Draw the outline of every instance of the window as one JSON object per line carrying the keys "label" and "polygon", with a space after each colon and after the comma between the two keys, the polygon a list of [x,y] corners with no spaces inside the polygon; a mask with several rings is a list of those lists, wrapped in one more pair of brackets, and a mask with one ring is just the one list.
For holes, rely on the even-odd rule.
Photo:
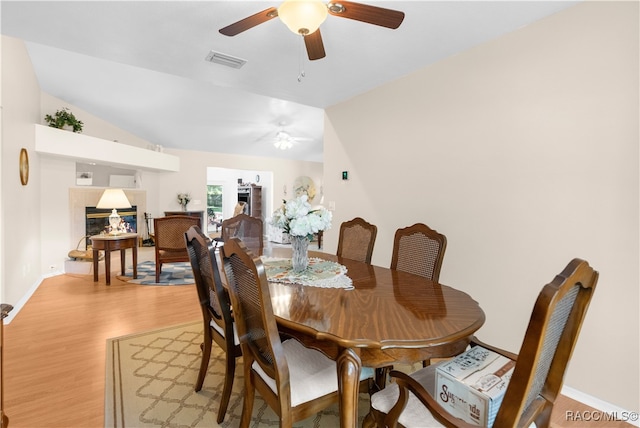
{"label": "window", "polygon": [[208,224],[207,229],[209,232],[218,231],[222,220],[222,205],[223,185],[207,185],[207,210]]}

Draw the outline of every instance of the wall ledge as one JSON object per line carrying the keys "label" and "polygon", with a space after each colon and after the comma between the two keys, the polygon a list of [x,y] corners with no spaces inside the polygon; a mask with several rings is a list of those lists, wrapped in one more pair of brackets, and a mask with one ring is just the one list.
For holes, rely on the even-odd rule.
{"label": "wall ledge", "polygon": [[179,157],[138,147],[120,143],[42,125],[35,123],[35,151],[42,155],[67,158],[84,163],[94,163],[122,168],[167,172],[180,172],[180,161]]}

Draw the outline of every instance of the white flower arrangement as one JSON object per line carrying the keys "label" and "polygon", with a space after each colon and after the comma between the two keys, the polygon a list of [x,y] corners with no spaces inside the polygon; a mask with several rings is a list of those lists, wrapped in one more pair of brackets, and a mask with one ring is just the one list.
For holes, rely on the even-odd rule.
{"label": "white flower arrangement", "polygon": [[274,212],[271,222],[272,225],[281,229],[286,233],[292,236],[306,237],[311,239],[315,233],[329,229],[331,227],[332,213],[323,207],[312,208],[308,201],[308,196],[304,194],[296,198],[285,202],[282,206]]}
{"label": "white flower arrangement", "polygon": [[191,198],[189,193],[180,193],[177,195],[177,199],[179,203],[181,206],[185,206],[190,202]]}

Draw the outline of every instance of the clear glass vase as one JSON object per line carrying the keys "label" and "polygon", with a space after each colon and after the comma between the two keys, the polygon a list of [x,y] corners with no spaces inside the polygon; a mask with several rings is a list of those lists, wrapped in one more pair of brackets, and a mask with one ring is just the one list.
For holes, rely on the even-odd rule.
{"label": "clear glass vase", "polygon": [[307,269],[309,263],[308,252],[309,239],[305,236],[290,236],[290,238],[292,249],[292,267],[294,272],[298,273],[302,272]]}

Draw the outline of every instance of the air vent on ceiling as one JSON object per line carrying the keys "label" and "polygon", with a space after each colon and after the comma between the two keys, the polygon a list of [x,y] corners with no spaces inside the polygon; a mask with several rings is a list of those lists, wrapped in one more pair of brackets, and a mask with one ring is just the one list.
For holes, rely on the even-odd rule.
{"label": "air vent on ceiling", "polygon": [[208,55],[207,55],[205,59],[210,62],[221,64],[230,67],[238,69],[242,67],[247,61],[243,59],[235,57],[229,55],[214,51],[210,51]]}

